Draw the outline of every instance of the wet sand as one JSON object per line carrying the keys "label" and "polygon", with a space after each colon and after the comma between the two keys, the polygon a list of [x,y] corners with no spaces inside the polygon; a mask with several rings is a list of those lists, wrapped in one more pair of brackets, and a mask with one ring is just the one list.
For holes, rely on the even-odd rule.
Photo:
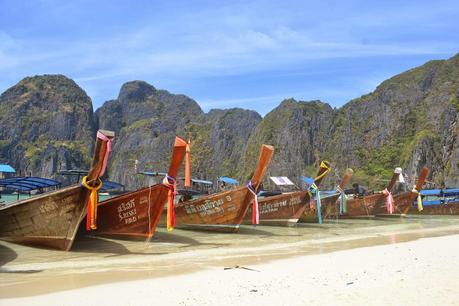
{"label": "wet sand", "polygon": [[[238,275],[263,274],[263,283],[271,281],[277,284],[276,273],[284,273],[283,278],[304,269],[304,278],[298,287],[304,288],[315,274],[318,278],[322,271],[327,278],[327,270],[351,274],[356,273],[341,256],[352,256],[353,260],[365,265],[376,265],[385,261],[396,266],[402,263],[410,265],[406,256],[396,253],[402,250],[407,253],[406,245],[415,244],[424,252],[433,252],[438,255],[427,256],[422,260],[436,262],[436,256],[456,256],[455,261],[439,263],[453,267],[457,266],[459,250],[459,233],[459,217],[417,217],[400,219],[342,220],[321,225],[306,224],[293,228],[271,227],[243,227],[239,234],[223,234],[175,230],[172,234],[160,229],[152,242],[114,240],[105,238],[79,237],[72,252],[53,251],[22,246],[0,241],[0,304],[43,302],[48,298],[70,295],[80,292],[84,295],[99,292],[94,288],[113,292],[113,302],[124,301],[118,290],[121,286],[128,286],[140,282],[139,290],[145,286],[156,291],[156,287],[168,290],[164,283],[171,282],[171,289],[185,286],[181,283],[208,277],[231,282]],[[252,268],[262,271],[272,269],[274,274],[257,272],[241,269],[224,270],[225,267],[233,267],[237,265]],[[249,286],[244,276],[231,286],[235,292]],[[331,257],[336,257],[337,263],[328,262],[326,266],[316,266],[313,262],[327,261]],[[197,304],[186,300],[187,296],[177,297],[174,303]],[[205,293],[199,303],[211,302],[214,297]],[[220,285],[209,285],[206,290],[220,292]],[[439,268],[434,265],[428,266],[422,265],[421,272]],[[409,242],[421,238],[446,236],[452,236]],[[395,254],[380,259],[379,252]],[[456,267],[456,279],[448,281],[457,283],[459,273]],[[389,267],[380,273],[389,273],[393,268]],[[452,239],[445,247],[443,239]],[[291,288],[299,280],[292,279]],[[376,245],[388,245],[369,248]],[[379,247],[384,250],[376,252]],[[332,290],[338,290],[335,285]]]}

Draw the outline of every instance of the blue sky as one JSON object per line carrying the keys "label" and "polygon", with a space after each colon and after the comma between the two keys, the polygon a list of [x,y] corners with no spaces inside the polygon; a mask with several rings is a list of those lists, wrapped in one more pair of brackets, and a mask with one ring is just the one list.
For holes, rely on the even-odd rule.
{"label": "blue sky", "polygon": [[20,1],[0,0],[0,93],[26,76],[50,73],[64,74],[76,81],[91,96],[95,109],[105,101],[117,97],[120,86],[130,80],[144,80],[158,88],[188,95],[197,101],[203,109],[239,107],[253,109],[265,115],[283,99],[291,97],[301,100],[319,99],[337,107],[356,97],[373,90],[383,80],[432,59],[446,59],[459,52],[459,1],[208,1]]}

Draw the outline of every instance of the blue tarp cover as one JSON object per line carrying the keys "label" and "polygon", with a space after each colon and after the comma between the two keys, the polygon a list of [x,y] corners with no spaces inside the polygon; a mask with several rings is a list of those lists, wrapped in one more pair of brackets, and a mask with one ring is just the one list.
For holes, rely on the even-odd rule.
{"label": "blue tarp cover", "polygon": [[12,189],[20,191],[28,191],[37,190],[41,188],[46,188],[60,185],[60,182],[50,179],[43,178],[37,177],[17,177],[13,178],[5,179],[0,179],[0,186],[8,189]]}
{"label": "blue tarp cover", "polygon": [[228,177],[227,177],[222,176],[218,178],[219,180],[228,184],[236,185],[240,183],[235,179]]}
{"label": "blue tarp cover", "polygon": [[15,169],[10,166],[6,164],[0,164],[0,172],[7,173],[14,173],[16,172]]}
{"label": "blue tarp cover", "polygon": [[457,188],[453,188],[455,189],[430,189],[424,190],[424,189],[420,192],[422,196],[454,196],[459,195],[459,189]]}
{"label": "blue tarp cover", "polygon": [[111,190],[120,189],[124,188],[124,185],[111,181],[105,180],[103,181],[103,185],[101,189],[102,191],[106,191]]}
{"label": "blue tarp cover", "polygon": [[307,177],[303,176],[302,175],[301,179],[303,182],[309,185],[312,185],[314,183],[314,179],[312,178]]}

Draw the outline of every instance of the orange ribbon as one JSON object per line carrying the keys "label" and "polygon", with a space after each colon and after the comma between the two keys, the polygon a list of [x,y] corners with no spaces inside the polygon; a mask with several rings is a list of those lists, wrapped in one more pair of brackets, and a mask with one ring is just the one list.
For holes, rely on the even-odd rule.
{"label": "orange ribbon", "polygon": [[188,141],[186,145],[185,158],[185,182],[184,186],[187,187],[191,187],[191,175],[190,156],[190,147],[191,141]]}
{"label": "orange ribbon", "polygon": [[172,177],[167,175],[163,180],[162,182],[164,186],[168,188],[168,194],[167,215],[167,229],[168,231],[172,231],[174,229],[176,222],[174,206],[175,199],[177,187],[176,184],[176,180]]}
{"label": "orange ribbon", "polygon": [[98,192],[102,186],[102,182],[99,177],[98,180],[98,185],[94,186],[90,186],[87,181],[87,176],[83,177],[82,183],[84,187],[91,191],[89,199],[88,204],[86,223],[86,231],[98,229],[97,228],[96,222],[97,220],[97,216],[98,196]]}

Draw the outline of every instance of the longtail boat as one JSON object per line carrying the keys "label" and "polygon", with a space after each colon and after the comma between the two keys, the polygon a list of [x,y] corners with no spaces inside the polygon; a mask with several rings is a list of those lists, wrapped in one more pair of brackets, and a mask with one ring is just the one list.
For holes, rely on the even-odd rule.
{"label": "longtail boat", "polygon": [[[176,177],[185,155],[188,149],[188,142],[176,136],[173,149],[172,156],[168,172],[161,183],[146,187],[111,198],[99,203],[98,209],[99,221],[97,227],[91,234],[99,235],[120,236],[146,238],[148,241],[153,236],[166,203],[169,199],[169,204],[174,201],[174,197],[176,192]],[[173,218],[171,207],[168,207],[169,217]]]}
{"label": "longtail boat", "polygon": [[401,168],[396,168],[388,185],[383,191],[374,194],[347,200],[346,207],[347,212],[344,216],[351,217],[371,217],[377,214],[381,216],[391,215],[406,214],[414,200],[418,197],[419,191],[421,190],[429,171],[427,167],[422,168],[415,188],[411,191],[400,193],[393,196],[391,192],[401,173]]}
{"label": "longtail boat", "polygon": [[421,190],[421,196],[423,197],[422,202],[422,210],[419,210],[419,203],[415,203],[409,208],[408,214],[427,215],[459,215],[459,189],[432,189],[428,190]]}
{"label": "longtail boat", "polygon": [[[339,197],[344,197],[344,190],[348,184],[351,179],[353,174],[353,170],[351,168],[347,168],[339,184],[336,188],[335,193],[327,196],[321,197],[321,211],[323,219],[334,219],[338,218],[341,213],[343,213],[344,208],[343,205],[343,201],[338,201]],[[299,222],[318,222],[317,208],[317,203],[315,203],[315,209],[307,209],[301,216]]]}
{"label": "longtail boat", "polygon": [[[263,225],[284,226],[295,226],[305,210],[306,210],[311,198],[311,192],[308,190],[303,190],[301,191],[289,192],[267,197],[260,198],[258,199],[259,219],[259,224]],[[318,187],[325,176],[330,170],[330,164],[326,161],[322,161],[316,178],[314,181],[315,185]],[[251,208],[249,208],[248,212],[244,219],[244,224],[251,224]]]}
{"label": "longtail boat", "polygon": [[[420,192],[430,170],[426,167],[422,168],[415,186],[411,191],[404,192],[393,195],[393,208],[391,212],[390,205],[390,195],[388,196],[386,191],[383,191],[383,195],[385,196],[386,200],[385,204],[378,202],[375,207],[375,215],[380,216],[384,216],[388,214],[393,215],[406,215],[412,206],[413,202],[419,197],[420,199]],[[391,180],[389,188],[396,184],[396,183]],[[423,209],[420,206],[419,209]]]}
{"label": "longtail boat", "polygon": [[[84,179],[85,186],[78,184],[16,202],[0,208],[0,239],[7,241],[24,244],[70,251],[80,223],[86,214],[91,193],[90,189],[95,190],[101,187],[100,177],[104,173],[110,148],[110,143],[115,134],[110,131],[98,130],[94,155],[91,167],[87,175]],[[95,222],[94,217],[87,222]]]}
{"label": "longtail boat", "polygon": [[[263,179],[273,154],[274,148],[268,145],[262,145],[256,169],[252,178],[247,185],[234,188],[229,190],[206,196],[193,200],[176,203],[175,207],[176,227],[178,228],[227,232],[236,232],[238,229],[251,203],[256,201],[256,194]],[[164,225],[164,213],[162,223]],[[254,203],[254,207],[258,206]]]}

